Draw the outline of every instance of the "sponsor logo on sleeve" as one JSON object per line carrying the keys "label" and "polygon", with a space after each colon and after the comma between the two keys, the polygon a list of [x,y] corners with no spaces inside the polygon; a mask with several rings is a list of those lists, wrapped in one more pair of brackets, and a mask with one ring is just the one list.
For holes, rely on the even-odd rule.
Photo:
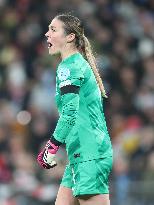
{"label": "sponsor logo on sleeve", "polygon": [[67,79],[70,75],[70,70],[67,68],[61,68],[58,73],[58,77],[60,81],[64,81],[67,80]]}

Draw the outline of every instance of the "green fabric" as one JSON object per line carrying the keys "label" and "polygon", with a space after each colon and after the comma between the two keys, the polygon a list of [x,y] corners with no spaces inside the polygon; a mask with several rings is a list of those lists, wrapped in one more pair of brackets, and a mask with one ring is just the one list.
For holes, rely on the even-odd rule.
{"label": "green fabric", "polygon": [[[61,142],[66,143],[66,148],[68,155],[68,157],[71,164],[84,161],[112,156],[112,148],[110,139],[106,124],[105,117],[103,111],[103,100],[93,72],[87,61],[84,59],[80,53],[76,53],[62,61],[59,65],[57,69],[56,80],[56,95],[55,97],[60,117],[54,135],[55,139]],[[75,94],[66,94],[61,96],[60,88],[67,85],[73,85],[80,86],[80,90],[79,95]],[[69,117],[67,113],[70,111],[65,112],[65,108],[69,108],[70,103],[75,105],[73,107],[74,113]],[[70,124],[66,122],[74,122],[70,126]],[[67,98],[67,95],[72,96]]]}
{"label": "green fabric", "polygon": [[109,192],[108,180],[110,172],[111,172],[113,160],[112,157],[107,158],[94,160],[91,160],[84,162],[74,164],[70,165],[70,164],[66,166],[64,174],[62,180],[61,185],[68,188],[72,189],[73,193],[74,196],[78,196],[88,194],[108,194]]}
{"label": "green fabric", "polygon": [[79,109],[79,94],[69,93],[67,94],[62,95],[61,100],[62,98],[62,110],[61,115],[59,119],[55,130],[53,134],[54,138],[62,143],[64,143],[66,138],[69,134],[71,130],[75,124],[77,116],[77,113]]}

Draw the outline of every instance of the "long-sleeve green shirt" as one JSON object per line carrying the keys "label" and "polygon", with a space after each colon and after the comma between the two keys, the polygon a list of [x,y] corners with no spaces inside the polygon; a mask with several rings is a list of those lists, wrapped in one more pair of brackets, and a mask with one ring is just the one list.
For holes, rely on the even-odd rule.
{"label": "long-sleeve green shirt", "polygon": [[[65,143],[68,156],[70,163],[73,163],[112,156],[112,147],[109,135],[107,129],[106,123],[103,110],[102,99],[101,94],[94,75],[92,70],[88,62],[84,59],[80,53],[76,53],[63,60],[59,65],[57,69],[56,76],[56,95],[55,97],[59,114],[60,116],[55,130],[53,134],[54,138],[62,143]],[[71,93],[61,94],[61,88],[68,85],[74,85],[80,87],[79,94]]]}

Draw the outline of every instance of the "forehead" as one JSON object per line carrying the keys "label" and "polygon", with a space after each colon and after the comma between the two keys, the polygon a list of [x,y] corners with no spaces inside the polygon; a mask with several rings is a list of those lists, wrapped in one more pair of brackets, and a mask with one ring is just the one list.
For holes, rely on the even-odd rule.
{"label": "forehead", "polygon": [[54,18],[49,25],[49,28],[62,28],[64,24],[63,23],[63,22],[55,18]]}

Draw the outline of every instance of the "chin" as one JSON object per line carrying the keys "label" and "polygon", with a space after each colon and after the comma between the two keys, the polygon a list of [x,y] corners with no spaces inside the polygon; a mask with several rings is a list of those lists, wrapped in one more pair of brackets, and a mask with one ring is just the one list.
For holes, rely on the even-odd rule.
{"label": "chin", "polygon": [[49,50],[49,54],[51,55],[55,55],[61,53],[58,51],[53,51]]}
{"label": "chin", "polygon": [[49,54],[52,55],[54,55],[54,52],[50,50],[49,49]]}

